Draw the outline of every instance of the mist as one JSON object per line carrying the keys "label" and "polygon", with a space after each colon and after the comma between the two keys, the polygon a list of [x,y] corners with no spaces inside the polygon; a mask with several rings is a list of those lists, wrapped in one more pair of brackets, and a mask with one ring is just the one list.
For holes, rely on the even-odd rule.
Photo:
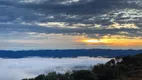
{"label": "mist", "polygon": [[64,73],[68,71],[77,70],[84,69],[82,70],[91,69],[91,67],[97,64],[105,63],[111,59],[109,58],[101,58],[89,57],[85,57],[69,58],[49,58],[33,57],[29,57],[27,58],[22,58],[12,59],[0,58],[0,80],[20,80],[24,78],[31,78],[36,76],[40,74],[48,74],[50,72],[56,71],[58,73]]}

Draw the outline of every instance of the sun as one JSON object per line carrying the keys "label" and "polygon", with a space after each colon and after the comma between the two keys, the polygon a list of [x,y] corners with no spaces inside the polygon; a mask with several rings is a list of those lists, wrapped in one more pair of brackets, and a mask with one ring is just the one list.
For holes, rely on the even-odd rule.
{"label": "sun", "polygon": [[100,43],[102,41],[95,39],[85,39],[87,40],[82,40],[83,42],[88,43]]}
{"label": "sun", "polygon": [[80,41],[80,42],[88,44],[96,44],[100,45],[101,44],[105,44],[109,43],[109,40],[105,39],[83,39],[81,40]]}

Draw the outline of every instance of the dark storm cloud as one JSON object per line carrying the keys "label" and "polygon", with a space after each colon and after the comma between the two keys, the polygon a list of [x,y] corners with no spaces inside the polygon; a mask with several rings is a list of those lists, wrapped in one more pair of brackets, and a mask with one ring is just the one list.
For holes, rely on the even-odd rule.
{"label": "dark storm cloud", "polygon": [[[105,12],[109,10],[121,8],[125,8],[129,6],[130,5],[126,3],[126,0],[114,0],[116,1],[112,0],[97,0],[85,1],[84,3],[84,0],[81,0],[75,3],[75,2],[70,3],[71,4],[70,5],[66,5],[69,4],[68,2],[67,4],[61,4],[61,3],[66,1],[62,0],[64,1],[56,0],[47,0],[43,1],[41,0],[41,4],[40,2],[38,3],[31,2],[31,3],[26,2],[26,1],[24,2],[24,0],[23,1],[23,2],[20,2],[21,0],[18,2],[17,0],[1,0],[0,3],[0,5],[10,6],[17,7],[25,8],[29,8],[37,10],[39,9],[44,11],[46,14],[46,12],[48,13],[50,11],[57,12],[55,13],[60,12],[71,14],[96,14],[101,12]],[[72,1],[74,0],[69,0]],[[132,4],[131,7],[133,6]],[[133,8],[135,8],[134,6]]]}
{"label": "dark storm cloud", "polygon": [[[73,2],[73,0],[69,0],[67,1],[70,1],[70,4],[65,1],[67,0],[65,0],[42,0],[36,3],[34,1],[32,2],[24,0],[1,0],[0,3],[0,5],[10,6],[14,7],[29,8],[37,10],[39,9],[44,11],[44,12],[48,11],[47,12],[51,11],[56,12],[61,12],[71,14],[96,14],[101,12],[105,12],[109,10],[117,9],[122,8],[139,8],[137,7],[139,6],[134,3],[132,3],[128,4],[127,1],[129,0],[89,0],[89,1],[87,0],[83,1],[85,0],[80,0],[77,2]],[[62,2],[66,2],[67,4],[62,4]]]}
{"label": "dark storm cloud", "polygon": [[[92,17],[88,15],[97,16],[97,17],[101,14],[105,14],[109,12],[117,9],[130,8],[136,8],[136,6],[132,6],[135,4],[133,3],[129,4],[128,5],[127,0],[93,0],[87,0],[84,2],[83,2],[84,0],[81,0],[77,2],[73,2],[69,4],[71,5],[63,4],[60,3],[65,2],[65,0],[61,1],[62,0],[41,0],[37,2],[33,0],[33,2],[28,1],[24,0],[1,0],[0,3],[0,5],[6,6],[10,6],[8,7],[0,7],[2,8],[1,13],[2,16],[7,14],[10,19],[9,20],[15,19],[19,17],[21,17],[26,21],[42,21],[40,22],[49,21],[79,21],[83,22],[82,20],[86,19],[90,17]],[[79,15],[82,16],[81,18],[76,20],[77,19],[70,20],[72,19],[66,19],[65,17],[61,17],[61,16],[57,14]],[[53,20],[49,19],[44,19],[42,18],[49,15],[53,15],[56,16],[56,19]],[[96,18],[96,23],[104,23],[104,21],[109,23],[109,19],[103,20],[103,19],[101,20]],[[45,16],[34,15],[35,12],[44,14]],[[72,0],[67,0],[70,1],[74,1]],[[87,22],[86,20],[85,22]],[[5,12],[7,13],[4,13]]]}

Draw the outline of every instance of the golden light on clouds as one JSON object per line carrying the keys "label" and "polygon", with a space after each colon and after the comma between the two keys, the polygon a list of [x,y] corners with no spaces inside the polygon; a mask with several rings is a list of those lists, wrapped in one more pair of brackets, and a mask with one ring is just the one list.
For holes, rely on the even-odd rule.
{"label": "golden light on clouds", "polygon": [[113,24],[109,25],[107,29],[119,29],[123,28],[130,29],[141,29],[137,26],[135,26],[137,25],[133,23],[129,24],[131,23],[127,24],[121,24],[114,22]]}
{"label": "golden light on clouds", "polygon": [[94,45],[104,45],[108,46],[123,47],[142,47],[142,38],[138,37],[131,38],[126,36],[121,36],[116,35],[112,36],[103,36],[103,37],[99,39],[85,38],[79,41],[82,43],[86,43],[84,44],[91,45],[89,44]]}

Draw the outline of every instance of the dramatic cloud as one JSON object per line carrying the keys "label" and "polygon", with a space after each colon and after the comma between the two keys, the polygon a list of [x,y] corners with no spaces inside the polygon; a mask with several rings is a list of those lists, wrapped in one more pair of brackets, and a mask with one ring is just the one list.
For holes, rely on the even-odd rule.
{"label": "dramatic cloud", "polygon": [[[71,36],[86,36],[86,38],[96,39],[100,39],[104,36],[108,35],[113,36],[117,35],[122,36],[127,36],[123,39],[131,38],[133,40],[142,36],[142,26],[141,22],[142,16],[142,5],[141,7],[142,1],[140,0],[89,0],[1,0],[0,3],[0,31],[1,35],[0,36],[1,40],[6,40],[10,39],[8,43],[12,44],[16,42],[22,43],[26,42],[27,43],[31,43],[31,44],[36,42],[39,43],[43,42],[47,43],[45,37],[43,41],[43,36],[39,41],[34,38],[31,39],[30,34],[28,35],[24,33],[33,33],[56,34],[61,34]],[[16,36],[25,36],[31,40],[25,41],[25,39],[21,37],[21,41],[17,40],[16,41]],[[13,32],[17,32],[14,35]],[[7,36],[7,38],[5,37],[3,36]],[[77,43],[73,43],[73,45],[75,44]],[[95,36],[98,35],[100,36]],[[118,39],[120,38],[115,38]]]}
{"label": "dramatic cloud", "polygon": [[105,63],[111,59],[105,58],[100,58],[86,57],[70,58],[40,58],[34,57],[36,58],[29,58],[13,59],[5,59],[1,58],[0,61],[1,64],[0,69],[1,70],[0,75],[0,80],[20,80],[24,78],[31,78],[36,76],[40,74],[47,74],[47,73],[55,71],[60,73],[64,73],[68,71],[84,69],[91,69],[91,67],[99,63]]}

